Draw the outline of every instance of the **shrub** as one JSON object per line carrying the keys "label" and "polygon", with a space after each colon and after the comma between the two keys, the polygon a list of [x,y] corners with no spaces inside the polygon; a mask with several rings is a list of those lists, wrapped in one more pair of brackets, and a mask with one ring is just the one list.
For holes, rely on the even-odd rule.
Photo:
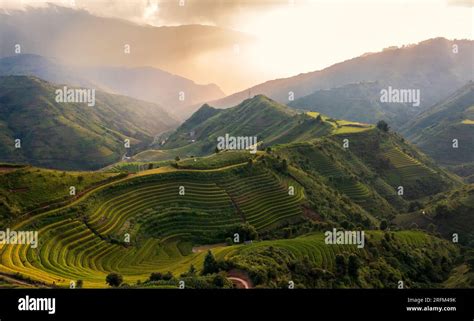
{"label": "shrub", "polygon": [[162,273],[158,272],[155,272],[151,273],[151,274],[149,278],[150,281],[158,281],[163,279],[163,277]]}
{"label": "shrub", "polygon": [[208,250],[208,252],[205,257],[203,265],[203,269],[202,273],[203,275],[210,274],[218,272],[218,264],[214,256],[210,250]]}
{"label": "shrub", "polygon": [[111,286],[114,287],[118,287],[123,282],[123,278],[120,274],[116,273],[111,273],[106,276],[106,283]]}
{"label": "shrub", "polygon": [[163,280],[168,281],[172,279],[173,279],[173,276],[172,272],[168,271],[168,272],[164,274],[162,278]]}
{"label": "shrub", "polygon": [[383,120],[381,120],[377,122],[377,128],[382,131],[387,132],[389,131],[389,127],[387,123]]}

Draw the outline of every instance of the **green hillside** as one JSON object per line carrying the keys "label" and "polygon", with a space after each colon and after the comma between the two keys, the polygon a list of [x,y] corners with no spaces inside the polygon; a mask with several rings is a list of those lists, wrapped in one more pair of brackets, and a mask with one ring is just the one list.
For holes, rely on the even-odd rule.
{"label": "green hillside", "polygon": [[[18,76],[0,77],[0,161],[32,164],[38,166],[73,170],[96,169],[120,160],[127,151],[124,146],[124,139],[131,139],[131,152],[142,149],[153,141],[155,135],[173,128],[177,123],[156,105],[120,96],[96,92],[95,107],[82,103],[59,103],[55,101],[55,91],[63,85],[54,85],[34,77]],[[15,148],[15,139],[21,139],[21,148]]]}
{"label": "green hillside", "polygon": [[70,191],[72,185],[75,189],[76,195],[80,195],[88,189],[101,183],[107,182],[120,177],[119,175],[110,173],[88,172],[64,172],[37,168],[28,166],[22,167],[13,167],[0,164],[0,226],[3,226],[11,220],[18,216],[34,210],[41,209],[45,210],[55,204],[64,205],[63,202],[71,198]]}
{"label": "green hillside", "polygon": [[316,111],[337,119],[347,119],[374,124],[381,120],[387,121],[393,126],[398,128],[417,113],[419,110],[409,104],[389,103],[381,103],[380,98],[380,91],[389,87],[379,82],[362,82],[360,83],[350,84],[340,87],[316,91],[313,93],[299,98],[287,104],[294,108],[312,111]]}
{"label": "green hillside", "polygon": [[418,227],[435,233],[439,233],[448,239],[452,239],[454,233],[458,234],[460,243],[474,248],[474,233],[472,227],[474,223],[474,185],[470,184],[436,196],[424,206],[413,212],[401,215],[395,219],[395,223],[405,228],[412,227]]}
{"label": "green hillside", "polygon": [[[0,245],[0,272],[16,280],[22,280],[28,284],[38,282],[45,286],[68,286],[70,281],[83,280],[85,287],[104,287],[105,276],[111,272],[121,273],[128,285],[141,286],[175,287],[179,278],[186,278],[191,287],[206,281],[206,276],[189,276],[190,265],[202,272],[205,252],[199,248],[211,247],[224,274],[236,269],[242,271],[259,287],[283,287],[292,279],[298,287],[395,287],[399,279],[404,281],[407,287],[438,286],[447,279],[459,250],[447,242],[420,232],[381,233],[372,230],[378,227],[381,220],[398,215],[397,204],[386,197],[374,181],[385,182],[351,150],[342,150],[338,143],[341,137],[349,137],[357,146],[355,137],[345,134],[316,139],[313,143],[295,143],[277,146],[248,158],[247,153],[226,151],[207,157],[180,160],[169,165],[162,163],[142,170],[121,179],[96,186],[59,207],[19,217],[9,222],[8,227],[17,230],[37,230],[41,236],[38,248],[22,245]],[[368,235],[364,249],[349,245],[337,246],[325,244],[322,232],[333,228],[365,230]],[[25,172],[23,181],[55,181],[61,172],[50,171],[42,180],[34,171]],[[379,138],[381,145],[391,143],[392,134],[380,134],[376,128],[352,134]],[[173,276],[167,281],[147,282],[151,273],[170,271]],[[358,262],[357,272],[341,271],[339,260]],[[56,188],[51,184],[51,196],[62,191],[60,183]],[[2,175],[11,175],[26,169],[17,168]],[[235,232],[240,236],[239,243],[247,241],[245,245],[234,243]],[[74,175],[67,173],[65,179],[74,181]],[[90,177],[85,183],[94,184]]]}
{"label": "green hillside", "polygon": [[[457,251],[453,245],[419,232],[400,232],[388,234],[368,231],[364,250],[350,245],[339,246],[327,245],[321,232],[306,230],[309,234],[289,239],[274,240],[271,232],[285,226],[305,226],[305,213],[312,205],[298,181],[304,182],[305,176],[299,177],[296,168],[290,168],[290,176],[272,170],[276,158],[264,157],[250,165],[246,163],[210,170],[159,168],[96,188],[69,205],[20,220],[10,227],[19,230],[36,229],[42,236],[37,250],[24,245],[0,245],[0,272],[28,283],[39,282],[46,286],[68,286],[70,281],[83,280],[85,287],[103,287],[105,276],[112,271],[122,274],[129,285],[145,281],[151,273],[171,271],[176,278],[187,271],[191,264],[201,271],[206,252],[195,251],[196,245],[218,243],[212,250],[225,272],[236,268],[245,271],[256,286],[271,287],[284,286],[290,280],[303,287],[395,287],[398,280],[404,280],[407,287],[434,286],[446,279]],[[341,272],[336,259],[338,255],[350,260],[354,254],[360,262],[356,277],[352,272]],[[350,201],[339,200],[344,205],[337,210],[348,211],[347,219],[355,221],[366,213]],[[242,241],[254,239],[252,244],[227,246],[221,245],[238,232]],[[293,196],[287,193],[288,185],[297,187]],[[335,194],[327,194],[330,203],[337,204]],[[443,262],[433,270],[428,268],[435,261]],[[167,284],[176,286],[177,279],[173,278]],[[185,194],[179,194],[179,186],[185,187]],[[127,233],[131,241],[124,241]],[[335,217],[323,219],[329,222]]]}
{"label": "green hillside", "polygon": [[299,114],[295,111],[264,96],[260,95],[244,101],[235,107],[223,110],[218,110],[205,105],[200,109],[189,119],[180,126],[167,140],[162,149],[167,150],[176,150],[175,155],[184,156],[182,152],[193,153],[197,155],[205,155],[213,152],[217,144],[217,137],[226,135],[235,136],[257,136],[260,148],[262,143],[266,146],[277,143],[304,140],[328,134],[332,128],[328,123],[319,121],[308,115]]}
{"label": "green hillside", "polygon": [[[440,168],[396,133],[362,123],[333,119],[315,112],[299,113],[262,96],[256,96],[233,108],[220,111],[205,105],[168,138],[162,149],[141,152],[132,159],[112,164],[97,172],[66,172],[6,164],[0,166],[1,226],[16,230],[35,230],[41,235],[37,249],[27,245],[0,244],[0,273],[6,277],[1,286],[24,286],[67,287],[71,281],[83,281],[83,287],[104,287],[105,277],[112,272],[122,274],[127,286],[173,288],[183,279],[189,288],[232,287],[228,277],[238,271],[256,287],[287,287],[292,280],[296,287],[323,288],[395,288],[400,280],[408,287],[442,287],[448,284],[464,284],[467,271],[460,268],[469,262],[460,244],[469,245],[472,207],[470,192],[457,177]],[[226,150],[215,151],[217,135],[257,135],[262,142],[258,152]],[[324,233],[335,229],[365,232],[365,246],[325,244]],[[440,222],[435,229],[413,224],[421,208]],[[450,242],[449,234],[458,228],[463,238],[459,245]],[[67,195],[69,186],[76,186],[78,195]],[[209,269],[209,255],[213,255],[217,261]],[[396,193],[401,185],[404,195]],[[216,278],[224,278],[217,284],[213,283]]]}
{"label": "green hillside", "polygon": [[[421,149],[438,162],[450,168],[459,175],[464,176],[469,181],[473,180],[472,175],[474,175],[474,141],[472,138],[474,134],[474,83],[471,81],[463,87],[447,98],[421,114],[403,127],[402,133]],[[458,148],[453,148],[453,139],[457,139],[458,143]]]}

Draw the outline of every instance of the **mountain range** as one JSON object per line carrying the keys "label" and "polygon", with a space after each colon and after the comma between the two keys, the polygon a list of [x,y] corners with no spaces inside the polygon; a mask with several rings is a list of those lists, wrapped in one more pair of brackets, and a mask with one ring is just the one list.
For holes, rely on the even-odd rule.
{"label": "mountain range", "polygon": [[[208,25],[189,25],[156,27],[149,25],[141,25],[120,19],[94,15],[83,9],[74,9],[51,4],[46,7],[29,7],[24,10],[0,10],[0,57],[6,57],[20,53],[15,51],[16,45],[20,46],[22,54],[33,54],[56,58],[66,65],[87,66],[109,66],[135,68],[146,66],[155,68],[205,84],[217,82],[224,91],[228,91],[235,87],[237,83],[246,82],[255,77],[255,72],[250,68],[245,68],[245,55],[233,55],[234,45],[238,43],[243,52],[248,45],[255,43],[255,37],[238,31]],[[229,63],[233,66],[233,77],[228,77]]]}
{"label": "mountain range", "polygon": [[80,67],[61,64],[59,60],[31,54],[21,54],[0,59],[0,76],[17,75],[35,76],[56,84],[68,84],[72,86],[83,86],[97,89],[159,104],[169,113],[180,120],[184,115],[181,111],[188,105],[212,100],[225,96],[219,87],[213,84],[207,85],[199,85],[188,79],[151,67]]}
{"label": "mountain range", "polygon": [[[435,38],[411,45],[387,49],[381,52],[366,54],[331,66],[319,71],[310,72],[287,78],[271,80],[210,103],[210,105],[221,108],[231,107],[254,95],[263,94],[281,103],[289,104],[293,107],[317,111],[320,107],[328,116],[337,117],[344,115],[357,115],[358,121],[369,122],[387,117],[386,121],[392,122],[398,126],[409,119],[413,113],[423,111],[447,96],[473,79],[474,71],[474,42],[470,40],[448,40],[444,38]],[[387,106],[385,111],[380,102],[380,89],[387,89],[390,85],[392,88],[420,90],[420,104],[415,111],[404,110],[403,106]],[[350,92],[340,97],[341,93],[346,90]],[[355,95],[352,100],[348,97],[349,93]],[[355,112],[350,110],[356,108]]]}

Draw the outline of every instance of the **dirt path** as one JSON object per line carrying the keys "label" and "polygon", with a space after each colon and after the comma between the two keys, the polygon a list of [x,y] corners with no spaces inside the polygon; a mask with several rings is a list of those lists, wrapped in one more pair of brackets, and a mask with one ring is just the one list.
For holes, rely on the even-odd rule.
{"label": "dirt path", "polygon": [[235,285],[236,283],[237,288],[241,288],[248,289],[250,288],[250,283],[245,280],[241,278],[235,277],[228,277],[228,279],[232,281]]}
{"label": "dirt path", "polygon": [[253,284],[247,272],[242,270],[237,269],[233,269],[229,271],[227,275],[227,279],[231,280],[238,289],[249,289],[253,288]]}

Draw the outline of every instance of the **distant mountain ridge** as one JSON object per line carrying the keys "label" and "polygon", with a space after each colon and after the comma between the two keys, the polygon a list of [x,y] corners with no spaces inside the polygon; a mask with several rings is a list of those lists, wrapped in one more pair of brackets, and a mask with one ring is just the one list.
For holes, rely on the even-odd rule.
{"label": "distant mountain ridge", "polygon": [[[418,44],[361,56],[336,64],[322,70],[302,74],[287,78],[271,80],[210,103],[213,107],[226,108],[234,105],[247,98],[251,95],[263,94],[281,103],[290,104],[294,107],[305,107],[312,97],[305,97],[319,91],[362,82],[378,82],[383,89],[389,86],[394,88],[419,89],[421,93],[420,111],[431,106],[473,78],[474,72],[474,40],[448,40],[444,38],[437,38],[423,41]],[[346,104],[338,108],[350,109],[351,105]],[[458,50],[456,54],[453,50],[453,45],[458,45]],[[318,101],[311,102],[317,108]],[[294,101],[289,100],[290,96],[294,96]],[[366,122],[370,119],[359,119]],[[342,113],[336,109],[335,113]],[[372,97],[376,99],[380,97]]]}
{"label": "distant mountain ridge", "polygon": [[288,106],[305,110],[316,111],[338,119],[345,119],[375,124],[380,120],[384,120],[390,123],[391,126],[398,127],[406,123],[406,120],[414,116],[419,112],[419,108],[415,107],[408,103],[382,103],[380,100],[380,91],[386,88],[379,82],[362,82],[355,84],[350,84],[339,87],[328,89],[318,90],[311,94],[298,99],[289,103]]}
{"label": "distant mountain ridge", "polygon": [[180,112],[186,105],[204,102],[223,97],[224,93],[215,84],[199,85],[188,79],[155,68],[147,67],[130,68],[126,67],[75,67],[62,64],[58,59],[53,59],[31,54],[24,54],[4,58],[0,58],[0,76],[17,75],[35,76],[54,83],[66,83],[72,85],[92,87],[109,92],[128,96],[134,98],[159,104],[168,112],[181,119],[187,117]]}
{"label": "distant mountain ridge", "polygon": [[[113,66],[133,68],[149,66],[191,79],[199,83],[215,83],[225,90],[234,86],[233,80],[246,81],[253,69],[243,67],[234,69],[233,78],[228,78],[229,59],[215,59],[221,56],[231,55],[235,66],[246,63],[243,56],[233,55],[233,47],[237,42],[243,50],[256,39],[251,35],[229,29],[206,25],[161,26],[141,25],[121,19],[97,16],[83,9],[75,9],[49,3],[47,7],[28,7],[24,10],[10,10],[6,12],[0,11],[0,58],[15,55],[15,44],[21,44],[21,53],[37,54],[46,57],[56,57],[68,65],[87,66]],[[225,84],[228,79],[231,83]],[[187,101],[188,105],[194,103]],[[202,103],[207,101],[196,101]]]}

